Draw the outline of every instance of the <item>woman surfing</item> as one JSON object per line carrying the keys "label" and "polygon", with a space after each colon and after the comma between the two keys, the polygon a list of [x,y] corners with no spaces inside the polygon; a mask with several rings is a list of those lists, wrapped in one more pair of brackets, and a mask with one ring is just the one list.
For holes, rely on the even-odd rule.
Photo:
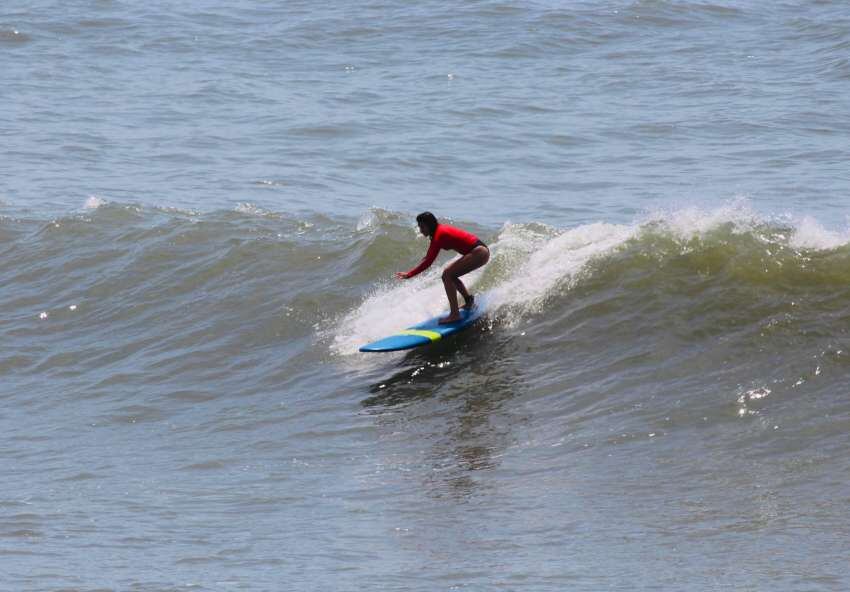
{"label": "woman surfing", "polygon": [[464,308],[468,310],[474,306],[474,296],[470,295],[460,277],[486,264],[490,256],[489,248],[473,234],[461,229],[445,224],[440,224],[432,212],[422,212],[416,219],[420,232],[431,239],[427,253],[420,263],[408,272],[396,272],[396,277],[400,279],[409,279],[426,270],[432,265],[441,249],[454,250],[461,254],[460,258],[453,261],[443,270],[442,277],[450,307],[450,315],[440,319],[439,324],[447,324],[459,321],[461,317],[458,305],[457,291],[464,297]]}

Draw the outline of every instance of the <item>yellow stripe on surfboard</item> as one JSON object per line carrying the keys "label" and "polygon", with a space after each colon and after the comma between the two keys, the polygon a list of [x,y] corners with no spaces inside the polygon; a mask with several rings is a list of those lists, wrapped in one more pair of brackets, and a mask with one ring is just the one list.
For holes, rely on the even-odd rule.
{"label": "yellow stripe on surfboard", "polygon": [[408,329],[400,332],[399,335],[407,335],[420,336],[425,337],[429,339],[433,342],[441,339],[442,335],[438,332],[426,330],[422,330]]}

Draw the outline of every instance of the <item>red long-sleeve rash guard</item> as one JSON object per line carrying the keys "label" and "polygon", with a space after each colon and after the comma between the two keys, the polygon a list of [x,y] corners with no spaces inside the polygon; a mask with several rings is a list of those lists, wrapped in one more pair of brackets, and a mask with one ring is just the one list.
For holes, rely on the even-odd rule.
{"label": "red long-sleeve rash guard", "polygon": [[461,229],[444,224],[438,224],[428,250],[425,256],[417,266],[406,273],[406,277],[410,278],[420,273],[430,267],[436,258],[441,249],[454,250],[463,255],[467,254],[475,247],[479,240],[477,236]]}

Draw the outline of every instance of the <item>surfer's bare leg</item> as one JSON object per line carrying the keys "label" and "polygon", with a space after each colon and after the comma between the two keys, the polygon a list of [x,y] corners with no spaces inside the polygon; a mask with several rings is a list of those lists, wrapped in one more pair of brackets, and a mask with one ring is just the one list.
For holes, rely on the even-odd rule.
{"label": "surfer's bare leg", "polygon": [[455,278],[455,285],[458,291],[464,299],[464,303],[463,308],[471,308],[475,299],[469,293],[463,282],[459,278]]}
{"label": "surfer's bare leg", "polygon": [[[449,316],[439,319],[439,324],[446,324],[458,321],[461,318],[458,306],[457,296],[458,286],[460,276],[464,275],[484,265],[489,259],[490,254],[488,248],[482,245],[475,248],[467,254],[461,257],[447,266],[443,272],[442,277],[450,307],[450,312]],[[468,295],[468,290],[464,296],[465,300]]]}
{"label": "surfer's bare leg", "polygon": [[460,319],[457,296],[457,289],[453,278],[446,275],[445,270],[443,276],[443,281],[450,307],[450,315],[439,320],[439,324],[444,324],[454,322]]}

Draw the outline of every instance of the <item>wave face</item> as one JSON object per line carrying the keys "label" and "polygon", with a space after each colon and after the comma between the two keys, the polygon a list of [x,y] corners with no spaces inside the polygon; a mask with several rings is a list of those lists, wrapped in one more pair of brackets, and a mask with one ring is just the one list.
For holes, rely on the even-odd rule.
{"label": "wave face", "polygon": [[[533,543],[541,531],[595,569],[609,569],[617,582],[646,559],[640,538],[616,543],[617,560],[599,559],[597,551],[625,528],[639,530],[663,546],[690,537],[706,574],[729,557],[720,540],[746,548],[804,523],[822,533],[809,549],[836,559],[838,510],[827,499],[846,494],[845,485],[829,475],[846,468],[848,403],[844,383],[850,363],[846,342],[850,277],[850,237],[804,217],[762,217],[741,201],[711,210],[685,209],[649,214],[628,224],[590,223],[564,229],[535,223],[471,228],[492,246],[492,262],[468,278],[473,291],[488,294],[488,315],[476,328],[428,348],[385,356],[363,356],[356,347],[445,309],[439,273],[447,257],[414,281],[396,282],[391,273],[415,264],[427,247],[407,216],[374,208],[358,218],[320,216],[298,217],[243,204],[232,210],[201,213],[92,200],[78,213],[48,220],[21,214],[0,219],[0,369],[8,429],[0,442],[25,467],[41,462],[39,473],[21,468],[32,490],[22,502],[37,508],[17,511],[9,522],[20,547],[53,531],[112,546],[152,545],[174,520],[153,518],[152,530],[129,541],[112,530],[142,510],[166,517],[200,496],[226,496],[197,506],[195,515],[238,537],[230,519],[249,520],[264,559],[274,565],[273,532],[282,522],[299,524],[320,538],[304,551],[313,555],[334,531],[342,542],[364,537],[390,557],[378,569],[396,569],[407,551],[388,547],[384,526],[365,527],[377,511],[409,516],[402,529],[430,529],[447,504],[481,504],[512,517],[490,533]],[[44,509],[58,497],[85,498],[122,516],[100,531],[87,528],[88,514],[54,517]],[[175,564],[168,549],[153,558],[170,576],[212,560],[228,546],[225,539],[200,543]],[[771,571],[772,559],[762,558],[746,572],[754,580]],[[343,505],[316,505],[311,494],[318,488]],[[247,470],[256,484],[249,498],[237,493]],[[414,543],[437,555],[442,543],[417,537]],[[421,513],[407,514],[406,502],[428,499]],[[74,554],[63,550],[37,560],[59,561]],[[523,516],[551,523],[529,530]],[[140,573],[119,571],[126,581],[144,581]],[[587,529],[582,547],[567,535]],[[190,517],[181,517],[174,528],[192,530]],[[325,527],[303,520],[318,512]],[[676,572],[657,563],[662,579]],[[240,574],[251,573],[248,565],[234,560]]]}
{"label": "wave face", "polygon": [[[445,310],[439,263],[413,281],[394,282],[391,272],[411,266],[427,248],[408,220],[388,211],[372,210],[358,220],[317,216],[303,220],[249,206],[205,214],[88,200],[85,212],[49,221],[6,217],[0,227],[4,244],[0,268],[3,308],[0,370],[23,385],[45,385],[51,377],[97,392],[156,379],[163,393],[178,386],[192,391],[232,384],[253,393],[278,384],[281,374],[297,382],[300,369],[317,364],[361,364],[358,346]],[[766,219],[739,202],[710,211],[686,210],[653,214],[631,224],[592,223],[563,230],[540,224],[505,224],[501,229],[476,229],[493,246],[491,263],[468,277],[470,287],[488,294],[488,330],[517,347],[542,352],[526,361],[534,371],[528,381],[562,384],[560,392],[590,388],[587,371],[607,385],[605,397],[621,402],[681,384],[704,385],[690,390],[696,416],[702,413],[706,393],[723,383],[736,414],[759,414],[746,393],[757,392],[775,402],[834,390],[841,382],[848,354],[844,346],[850,266],[849,236],[825,229],[811,219]]]}

